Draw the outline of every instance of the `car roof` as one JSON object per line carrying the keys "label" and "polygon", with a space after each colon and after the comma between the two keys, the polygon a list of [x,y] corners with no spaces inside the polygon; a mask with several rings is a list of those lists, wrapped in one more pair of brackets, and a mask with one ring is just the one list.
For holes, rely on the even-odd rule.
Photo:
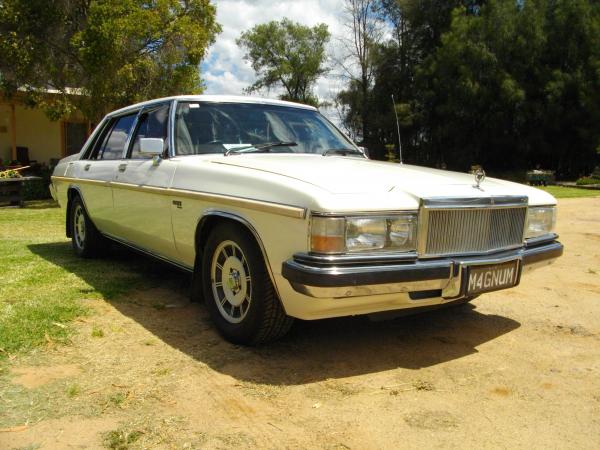
{"label": "car roof", "polygon": [[183,101],[189,101],[223,103],[264,104],[269,105],[285,106],[302,109],[313,110],[317,110],[313,106],[292,102],[258,97],[246,96],[214,95],[179,95],[155,99],[135,104],[111,112],[106,116],[113,116],[125,113],[158,103],[162,103],[174,100]]}

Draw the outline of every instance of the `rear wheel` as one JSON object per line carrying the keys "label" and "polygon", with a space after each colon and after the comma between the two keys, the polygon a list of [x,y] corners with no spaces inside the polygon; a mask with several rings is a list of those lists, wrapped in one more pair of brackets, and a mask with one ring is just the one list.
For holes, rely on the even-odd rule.
{"label": "rear wheel", "polygon": [[83,202],[78,195],[72,201],[70,218],[71,222],[72,238],[72,245],[75,252],[79,257],[90,258],[95,257],[100,255],[104,247],[104,239],[91,221],[84,206]]}
{"label": "rear wheel", "polygon": [[211,318],[222,335],[228,340],[234,343],[254,345],[278,339],[287,333],[294,320],[286,315],[276,294],[260,250],[252,236],[243,228],[231,223],[223,223],[212,230],[205,245],[201,266],[204,296]]}

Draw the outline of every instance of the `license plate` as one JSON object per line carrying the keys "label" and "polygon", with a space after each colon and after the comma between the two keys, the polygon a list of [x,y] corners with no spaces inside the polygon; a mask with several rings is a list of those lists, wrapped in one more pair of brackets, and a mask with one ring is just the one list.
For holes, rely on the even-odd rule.
{"label": "license plate", "polygon": [[518,260],[514,260],[505,263],[492,265],[472,266],[468,267],[467,272],[466,289],[467,295],[471,295],[503,289],[515,286],[519,283],[520,277],[520,269]]}

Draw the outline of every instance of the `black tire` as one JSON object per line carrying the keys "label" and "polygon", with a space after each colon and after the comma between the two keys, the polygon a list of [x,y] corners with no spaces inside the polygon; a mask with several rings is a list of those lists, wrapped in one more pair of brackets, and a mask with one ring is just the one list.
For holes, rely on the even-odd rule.
{"label": "black tire", "polygon": [[190,302],[195,303],[204,303],[204,297],[202,281],[202,274],[200,269],[199,269],[202,265],[202,252],[199,250],[197,250],[195,258],[194,267],[195,268],[191,278],[190,295]]}
{"label": "black tire", "polygon": [[71,205],[71,210],[69,216],[71,222],[72,246],[77,255],[84,258],[93,258],[101,255],[107,246],[106,241],[99,232],[89,217],[81,198],[78,195],[73,198]]}
{"label": "black tire", "polygon": [[287,316],[276,294],[259,247],[251,234],[245,229],[233,223],[223,223],[214,228],[211,232],[202,253],[202,263],[200,268],[202,276],[202,284],[205,302],[212,319],[222,336],[229,341],[236,344],[255,345],[279,339],[288,332],[293,322],[293,318]]}

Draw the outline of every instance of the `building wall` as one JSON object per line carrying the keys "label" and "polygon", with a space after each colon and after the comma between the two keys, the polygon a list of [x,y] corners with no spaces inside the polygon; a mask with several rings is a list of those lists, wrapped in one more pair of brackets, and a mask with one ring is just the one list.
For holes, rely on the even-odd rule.
{"label": "building wall", "polygon": [[[29,159],[48,164],[52,158],[62,158],[64,154],[63,121],[51,121],[42,110],[26,107],[18,103],[15,108],[16,122],[16,142],[18,147],[27,147],[29,151]],[[11,108],[9,103],[0,103],[0,157],[5,162],[11,160],[12,133],[11,122]],[[77,113],[67,120],[71,122],[84,122],[81,114]]]}
{"label": "building wall", "polygon": [[48,163],[51,158],[61,158],[62,150],[61,125],[61,121],[50,121],[42,110],[26,108],[18,104],[16,106],[16,126],[17,146],[28,147],[30,160],[37,160],[39,164],[43,162]]}

